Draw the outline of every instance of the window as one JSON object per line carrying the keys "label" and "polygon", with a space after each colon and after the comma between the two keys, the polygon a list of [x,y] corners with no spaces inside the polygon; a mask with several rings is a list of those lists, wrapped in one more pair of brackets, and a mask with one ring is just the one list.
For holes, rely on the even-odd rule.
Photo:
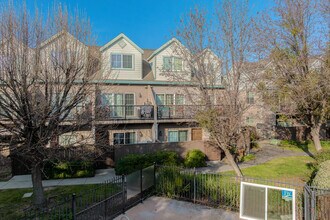
{"label": "window", "polygon": [[165,99],[165,105],[173,105],[174,103],[174,94],[166,94]]}
{"label": "window", "polygon": [[156,94],[156,101],[157,105],[183,105],[185,101],[185,98],[183,94]]}
{"label": "window", "polygon": [[[6,95],[0,94],[0,101],[3,102],[3,101],[6,102],[7,98],[4,96]],[[4,114],[5,116],[5,110],[4,109],[0,107],[0,119]],[[4,103],[5,106],[7,103]]]}
{"label": "window", "polygon": [[188,139],[188,132],[187,130],[175,131],[171,130],[169,131],[168,132],[168,142],[180,142],[187,141]]}
{"label": "window", "polygon": [[164,105],[165,103],[165,95],[163,94],[156,94],[156,101],[157,105]]}
{"label": "window", "polygon": [[254,93],[250,92],[248,92],[247,97],[247,103],[250,104],[254,104]]}
{"label": "window", "polygon": [[182,69],[182,59],[180,58],[174,57],[174,71],[181,71]]}
{"label": "window", "polygon": [[103,108],[108,107],[111,112],[111,116],[114,117],[123,117],[126,112],[126,116],[133,116],[134,114],[134,107],[135,99],[134,94],[113,93],[104,93],[102,94],[101,95],[101,105]]}
{"label": "window", "polygon": [[72,134],[64,134],[60,136],[59,139],[59,145],[61,146],[65,146],[72,145],[76,143],[77,143],[77,136]]}
{"label": "window", "polygon": [[184,95],[180,94],[176,94],[175,99],[175,104],[178,105],[184,105],[185,100]]}
{"label": "window", "polygon": [[254,118],[250,116],[248,117],[246,117],[246,124],[249,125],[253,125],[254,121]]}
{"label": "window", "polygon": [[114,145],[127,144],[135,144],[136,142],[136,133],[134,132],[127,132],[123,133],[114,133],[113,138],[113,143]]}
{"label": "window", "polygon": [[130,116],[134,115],[134,94],[125,94],[126,115]]}
{"label": "window", "polygon": [[172,66],[171,57],[164,57],[163,59],[163,63],[164,67],[163,65],[164,70],[170,71],[172,68]]}
{"label": "window", "polygon": [[132,69],[133,67],[133,55],[121,54],[112,54],[111,57],[111,67],[114,69]]}
{"label": "window", "polygon": [[121,55],[117,54],[113,54],[111,57],[111,64],[112,68],[121,68],[122,66],[121,59]]}
{"label": "window", "polygon": [[178,57],[163,57],[163,69],[166,71],[172,71],[170,70],[177,71],[181,71],[182,69],[182,59]]}
{"label": "window", "polygon": [[77,53],[72,50],[68,49],[66,50],[62,50],[55,49],[51,50],[51,60],[57,65],[58,63],[69,62],[75,61],[76,57],[77,59]]}
{"label": "window", "polygon": [[5,75],[4,73],[5,69],[9,67],[10,65],[10,61],[9,63],[10,59],[9,60],[8,56],[4,55],[0,55],[0,78],[4,79]]}
{"label": "window", "polygon": [[132,64],[132,55],[123,55],[123,68],[130,69],[132,69],[133,65]]}

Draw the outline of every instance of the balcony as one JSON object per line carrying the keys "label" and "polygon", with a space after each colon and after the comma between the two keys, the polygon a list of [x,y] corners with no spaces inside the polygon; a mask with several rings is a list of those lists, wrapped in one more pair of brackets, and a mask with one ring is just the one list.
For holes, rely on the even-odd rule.
{"label": "balcony", "polygon": [[154,118],[154,107],[151,105],[112,105],[108,106],[102,106],[97,108],[96,115],[96,120],[127,120],[153,120]]}
{"label": "balcony", "polygon": [[194,119],[195,115],[196,114],[198,110],[200,110],[202,106],[190,105],[160,105],[156,108],[158,109],[157,113],[157,117],[159,120],[166,119]]}

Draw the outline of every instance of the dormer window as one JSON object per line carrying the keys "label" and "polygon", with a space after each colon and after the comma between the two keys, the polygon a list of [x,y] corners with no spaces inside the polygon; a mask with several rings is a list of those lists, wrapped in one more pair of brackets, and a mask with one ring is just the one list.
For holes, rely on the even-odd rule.
{"label": "dormer window", "polygon": [[111,65],[112,69],[132,69],[133,67],[133,55],[129,54],[112,54],[111,57]]}
{"label": "dormer window", "polygon": [[173,57],[174,56],[170,57],[163,57],[163,69],[166,71],[182,71],[182,59],[178,57]]}

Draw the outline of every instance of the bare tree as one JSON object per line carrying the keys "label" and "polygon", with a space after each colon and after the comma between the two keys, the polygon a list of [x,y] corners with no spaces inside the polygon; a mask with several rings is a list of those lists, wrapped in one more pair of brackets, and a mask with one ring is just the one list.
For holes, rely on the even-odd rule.
{"label": "bare tree", "polygon": [[56,154],[50,154],[49,148],[53,139],[64,133],[69,132],[62,125],[70,118],[74,117],[69,130],[73,130],[87,121],[78,119],[76,109],[81,108],[90,108],[86,103],[86,97],[92,87],[89,83],[93,72],[97,66],[93,59],[90,59],[87,45],[92,41],[89,20],[81,18],[77,15],[70,15],[64,7],[56,7],[50,12],[46,22],[37,10],[32,17],[26,8],[16,9],[11,5],[2,7],[0,14],[0,111],[0,133],[7,133],[12,137],[10,143],[10,151],[23,158],[31,168],[34,200],[35,205],[42,206],[45,201],[42,183],[42,168],[44,161],[55,158]]}
{"label": "bare tree", "polygon": [[217,7],[214,14],[209,14],[199,8],[195,8],[186,18],[181,20],[181,26],[177,32],[177,35],[182,44],[177,43],[176,52],[183,57],[183,66],[187,66],[181,75],[173,71],[172,74],[166,73],[175,80],[186,81],[191,78],[191,83],[193,87],[189,86],[184,89],[189,101],[195,105],[199,105],[196,118],[199,123],[210,135],[210,142],[218,149],[224,152],[229,163],[233,168],[238,176],[242,176],[242,173],[237,164],[233,156],[237,151],[237,143],[242,131],[244,124],[243,116],[249,106],[246,102],[246,93],[253,88],[253,84],[248,83],[248,77],[245,77],[246,69],[249,57],[252,53],[252,39],[253,23],[252,19],[248,13],[248,2],[239,0],[231,1],[224,0],[217,3]]}
{"label": "bare tree", "polygon": [[324,13],[329,2],[324,1],[324,7],[321,7],[320,1],[302,0],[285,0],[283,1],[277,1],[272,11],[272,17],[267,13],[264,17],[260,26],[260,38],[259,42],[269,58],[271,63],[268,67],[265,73],[265,81],[260,86],[269,104],[273,105],[278,113],[291,117],[303,125],[310,129],[310,133],[316,149],[318,152],[322,149],[320,141],[320,129],[322,125],[329,117],[330,99],[329,74],[329,21],[321,19],[329,15]]}

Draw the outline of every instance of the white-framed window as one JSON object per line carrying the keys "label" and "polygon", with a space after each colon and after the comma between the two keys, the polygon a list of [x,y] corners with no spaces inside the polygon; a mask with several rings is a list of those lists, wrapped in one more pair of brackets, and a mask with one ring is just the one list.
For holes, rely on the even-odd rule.
{"label": "white-framed window", "polygon": [[117,54],[111,54],[111,68],[114,69],[133,69],[133,55],[131,54],[119,54],[115,53]]}
{"label": "white-framed window", "polygon": [[[0,101],[4,100],[6,102],[7,101],[7,97],[3,94],[0,94]],[[0,119],[4,114],[5,116],[5,110],[4,109],[0,107]]]}
{"label": "white-framed window", "polygon": [[52,49],[50,53],[50,57],[52,62],[57,65],[59,63],[67,62],[69,63],[76,60],[78,58],[77,56],[77,52],[73,51],[75,50],[68,49],[66,50]]}
{"label": "white-framed window", "polygon": [[188,141],[188,130],[169,130],[168,133],[168,142],[181,142]]}
{"label": "white-framed window", "polygon": [[182,94],[156,94],[156,103],[159,105],[184,105],[185,103],[185,96]]}
{"label": "white-framed window", "polygon": [[247,103],[250,104],[254,104],[255,100],[254,99],[254,93],[252,92],[248,92],[247,97]]}
{"label": "white-framed window", "polygon": [[116,145],[131,144],[135,144],[136,142],[136,132],[117,132],[113,134],[113,144]]}
{"label": "white-framed window", "polygon": [[104,107],[108,107],[111,111],[112,116],[116,116],[120,117],[125,115],[128,116],[132,116],[134,115],[135,95],[134,93],[102,93],[101,96],[101,106]]}
{"label": "white-framed window", "polygon": [[249,125],[253,125],[254,123],[254,118],[250,116],[246,117],[246,124]]}
{"label": "white-framed window", "polygon": [[163,59],[163,70],[166,71],[182,71],[182,62],[183,64],[182,58],[171,56],[164,56]]}
{"label": "white-framed window", "polygon": [[77,135],[73,134],[63,134],[59,136],[59,145],[62,146],[67,146],[72,145],[76,143],[77,143]]}

